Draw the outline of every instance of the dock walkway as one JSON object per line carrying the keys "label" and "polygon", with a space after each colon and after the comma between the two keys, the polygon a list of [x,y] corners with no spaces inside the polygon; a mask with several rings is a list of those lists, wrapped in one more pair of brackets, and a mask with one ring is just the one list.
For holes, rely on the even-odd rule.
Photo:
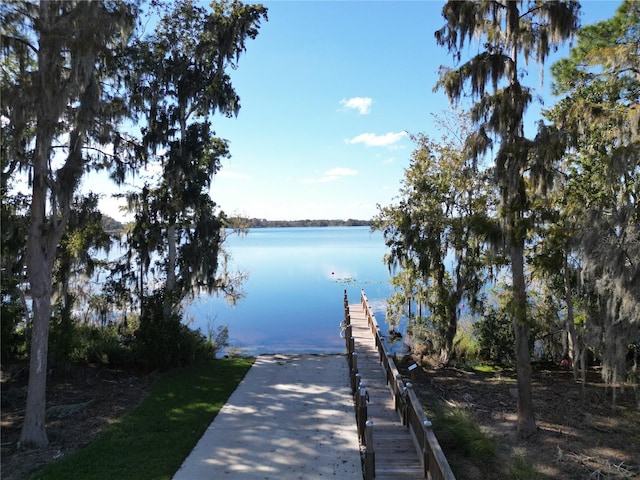
{"label": "dock walkway", "polygon": [[[360,304],[349,304],[346,289],[344,295],[345,318],[342,324],[347,349],[352,389],[356,405],[356,420],[359,437],[365,451],[363,464],[365,479],[392,480],[426,479],[433,480],[456,480],[453,473],[433,431],[431,422],[427,419],[411,382],[405,380],[395,365],[393,357],[385,346],[385,340],[364,291],[362,291]],[[418,368],[416,364],[409,366],[409,371]]]}
{"label": "dock walkway", "polygon": [[421,479],[425,478],[422,464],[418,455],[413,439],[407,426],[403,425],[402,420],[395,408],[393,393],[387,383],[384,369],[379,359],[379,354],[367,319],[361,304],[348,305],[357,359],[358,371],[369,397],[369,401],[367,405],[368,419],[373,422],[373,446],[375,454],[375,480],[402,480]]}

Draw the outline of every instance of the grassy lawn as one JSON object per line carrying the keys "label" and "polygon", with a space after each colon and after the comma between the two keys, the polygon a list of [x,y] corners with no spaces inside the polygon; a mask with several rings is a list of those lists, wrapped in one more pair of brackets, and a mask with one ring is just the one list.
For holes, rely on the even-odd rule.
{"label": "grassy lawn", "polygon": [[253,363],[253,359],[232,358],[217,360],[210,364],[175,370],[164,375],[156,382],[147,398],[137,407],[116,421],[90,445],[34,474],[31,479],[136,480],[151,479],[155,480],[170,479],[177,470]]}

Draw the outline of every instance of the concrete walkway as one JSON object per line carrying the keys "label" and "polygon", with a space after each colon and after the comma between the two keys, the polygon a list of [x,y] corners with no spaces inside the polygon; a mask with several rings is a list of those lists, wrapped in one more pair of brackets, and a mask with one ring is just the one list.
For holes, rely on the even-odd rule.
{"label": "concrete walkway", "polygon": [[271,355],[259,357],[173,478],[179,480],[223,479],[228,480],[262,480],[317,479],[335,478],[343,480],[362,480],[362,470],[353,401],[349,384],[348,363],[344,355]]}

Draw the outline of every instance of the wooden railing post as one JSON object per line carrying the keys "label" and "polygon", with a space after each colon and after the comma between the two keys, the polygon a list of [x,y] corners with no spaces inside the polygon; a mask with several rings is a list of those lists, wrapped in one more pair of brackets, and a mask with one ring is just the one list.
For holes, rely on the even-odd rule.
{"label": "wooden railing post", "polygon": [[406,391],[404,396],[403,407],[404,405],[403,416],[403,424],[405,425],[409,425],[409,414],[410,406],[409,395],[409,391],[413,389],[413,383],[408,381],[405,385]]}
{"label": "wooden railing post", "polygon": [[361,381],[360,385],[358,399],[358,430],[360,438],[364,440],[365,425],[367,418],[367,403],[366,399],[367,395],[365,387]]}
{"label": "wooden railing post", "polygon": [[358,356],[356,352],[351,353],[351,365],[350,376],[352,388],[352,395],[354,392],[357,379],[358,371]]}
{"label": "wooden railing post", "polygon": [[354,397],[355,403],[356,401],[356,410],[357,408],[357,403],[358,399],[356,394],[358,393],[358,389],[361,381],[361,374],[357,372],[354,376],[354,381],[352,385],[352,393]]}
{"label": "wooden railing post", "polygon": [[423,473],[425,478],[429,478],[430,474],[431,464],[431,459],[429,443],[428,436],[428,429],[432,428],[432,424],[426,417],[423,421],[423,438],[424,436],[422,452],[423,458]]}
{"label": "wooden railing post", "polygon": [[402,411],[402,395],[404,386],[401,374],[397,373],[395,377],[394,381],[392,385],[392,389],[394,398],[394,404],[396,412],[401,413]]}
{"label": "wooden railing post", "polygon": [[371,420],[367,420],[365,424],[365,479],[368,480],[375,478],[375,453],[373,443],[373,423]]}
{"label": "wooden railing post", "polygon": [[391,363],[390,361],[392,357],[391,353],[387,353],[384,364],[385,364],[385,371],[386,381],[387,385],[391,385],[391,386],[393,390],[393,372],[391,368]]}

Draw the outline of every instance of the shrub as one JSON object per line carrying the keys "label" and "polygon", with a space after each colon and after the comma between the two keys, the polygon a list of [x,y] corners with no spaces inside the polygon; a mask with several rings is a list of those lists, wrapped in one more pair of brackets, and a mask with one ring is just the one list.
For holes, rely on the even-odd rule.
{"label": "shrub", "polygon": [[478,360],[480,351],[479,343],[474,334],[474,329],[472,324],[468,323],[461,323],[458,327],[453,346],[453,357],[459,360],[466,361]]}
{"label": "shrub", "polygon": [[207,328],[207,335],[206,342],[214,357],[223,349],[229,346],[228,339],[229,334],[227,325],[219,326],[214,326],[213,322],[209,322]]}
{"label": "shrub", "polygon": [[0,309],[0,347],[1,359],[3,363],[23,356],[26,352],[26,344],[24,332],[20,330],[20,325],[24,325],[23,321],[25,314],[18,298],[7,294],[3,294],[3,300]]}
{"label": "shrub", "polygon": [[113,367],[121,367],[125,368],[134,366],[133,355],[130,347],[119,332],[116,326],[101,327],[92,325],[85,324],[83,325],[76,325],[75,334],[75,347],[72,354],[71,361],[78,364],[96,364]]}
{"label": "shrub", "polygon": [[481,430],[468,411],[460,408],[450,407],[442,407],[435,412],[434,425],[438,425],[435,434],[444,450],[469,461],[485,472],[489,471],[494,468],[496,460],[496,441]]}
{"label": "shrub", "polygon": [[511,321],[506,311],[501,311],[497,310],[493,307],[489,307],[483,318],[474,325],[474,331],[478,339],[479,355],[482,360],[504,364],[513,362],[515,340]]}
{"label": "shrub", "polygon": [[204,335],[197,331],[192,330],[182,323],[182,315],[180,311],[173,311],[168,318],[164,318],[163,307],[163,294],[159,292],[144,299],[139,328],[135,331],[134,350],[137,359],[143,367],[150,369],[166,369],[174,367],[184,366],[212,358],[213,352]]}

